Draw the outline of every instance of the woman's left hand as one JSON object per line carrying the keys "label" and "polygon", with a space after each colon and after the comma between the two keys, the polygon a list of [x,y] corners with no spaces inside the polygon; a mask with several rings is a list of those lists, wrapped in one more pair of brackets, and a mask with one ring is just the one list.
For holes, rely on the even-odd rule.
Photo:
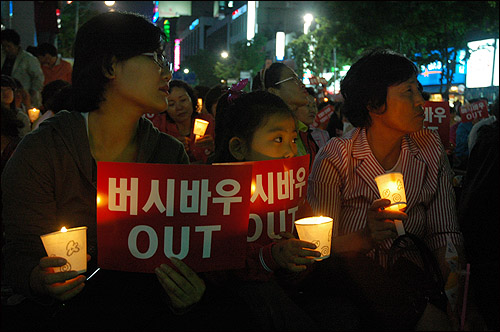
{"label": "woman's left hand", "polygon": [[169,259],[180,272],[165,264],[155,269],[155,273],[160,283],[171,300],[172,308],[179,310],[187,309],[201,300],[206,289],[204,281],[187,265],[177,258],[173,257]]}

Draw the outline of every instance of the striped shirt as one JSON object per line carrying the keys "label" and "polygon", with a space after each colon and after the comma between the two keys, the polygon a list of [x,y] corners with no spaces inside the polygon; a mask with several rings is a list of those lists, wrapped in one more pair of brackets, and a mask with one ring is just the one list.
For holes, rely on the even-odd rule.
{"label": "striped shirt", "polygon": [[[346,137],[334,137],[318,153],[309,176],[308,187],[308,200],[315,214],[329,216],[334,219],[334,237],[358,231],[366,226],[368,209],[374,200],[381,198],[374,178],[386,172],[372,153],[366,137],[366,129],[357,128]],[[447,245],[446,235],[448,234],[455,246],[463,244],[463,239],[458,227],[455,205],[455,195],[452,185],[452,172],[445,152],[439,137],[435,132],[425,129],[403,137],[400,158],[407,203],[406,211],[408,219],[403,222],[406,231],[422,238],[433,251]],[[387,266],[387,252],[394,240],[388,239],[380,244],[379,263],[383,266]],[[375,257],[375,248],[368,253],[370,257]]]}

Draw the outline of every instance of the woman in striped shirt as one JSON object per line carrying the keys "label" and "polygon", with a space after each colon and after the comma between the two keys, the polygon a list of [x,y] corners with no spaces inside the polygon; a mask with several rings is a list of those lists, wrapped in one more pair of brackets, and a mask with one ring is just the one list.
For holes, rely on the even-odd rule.
{"label": "woman in striped shirt", "polygon": [[[370,258],[373,266],[386,267],[388,250],[397,236],[394,219],[403,220],[405,230],[422,238],[434,253],[440,265],[445,281],[449,272],[445,259],[445,249],[449,238],[460,253],[463,246],[461,234],[458,227],[455,206],[455,197],[451,182],[452,174],[444,149],[437,134],[423,128],[424,112],[424,100],[421,93],[421,86],[417,79],[418,69],[409,59],[392,51],[378,49],[369,52],[353,65],[341,83],[341,92],[345,100],[344,109],[346,117],[357,128],[345,137],[332,139],[319,151],[311,171],[308,188],[308,200],[316,215],[327,215],[334,219],[334,237],[332,242],[333,252],[345,257],[354,252],[357,257]],[[381,199],[374,178],[387,172],[402,172],[404,179],[407,201],[405,212],[384,210],[391,202],[386,199]],[[446,314],[430,304],[425,303],[420,309],[420,314],[424,313],[418,324],[431,321],[437,324],[441,322],[446,325],[432,325],[432,329],[448,328]],[[353,279],[373,291],[375,272],[364,266]],[[383,282],[380,291],[373,295],[372,300],[391,305],[395,303],[382,289],[388,290],[391,286]],[[415,317],[415,324],[420,317]]]}

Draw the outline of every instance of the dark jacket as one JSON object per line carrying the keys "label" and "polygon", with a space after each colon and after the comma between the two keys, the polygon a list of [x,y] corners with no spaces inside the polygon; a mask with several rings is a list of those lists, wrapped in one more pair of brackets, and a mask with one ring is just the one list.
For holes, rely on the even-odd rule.
{"label": "dark jacket", "polygon": [[[7,282],[19,293],[29,297],[29,280],[31,271],[46,254],[39,235],[57,231],[63,226],[68,228],[87,226],[88,252],[92,257],[88,267],[88,272],[95,268],[97,259],[96,206],[97,167],[90,150],[85,120],[81,113],[62,111],[41,124],[39,128],[25,137],[18,146],[16,151],[8,162],[2,175],[2,195],[3,209],[2,214],[6,239],[4,250]],[[157,130],[148,119],[140,118],[138,129],[139,154],[136,162],[143,163],[188,164],[188,158],[181,143],[172,137]]]}

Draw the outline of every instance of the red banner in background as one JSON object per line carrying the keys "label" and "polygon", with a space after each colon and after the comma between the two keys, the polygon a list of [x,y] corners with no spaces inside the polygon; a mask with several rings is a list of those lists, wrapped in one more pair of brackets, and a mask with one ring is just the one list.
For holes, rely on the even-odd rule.
{"label": "red banner in background", "polygon": [[97,206],[98,258],[100,268],[125,271],[153,273],[156,267],[170,261],[165,257],[176,257],[182,260],[196,272],[215,270],[243,268],[245,263],[252,167],[251,165],[214,166],[210,165],[178,165],[98,162]]}
{"label": "red banner in background", "polygon": [[426,101],[424,107],[425,111],[424,128],[438,131],[439,135],[444,146],[446,149],[449,145],[450,119],[450,109],[449,105],[447,101],[439,102]]}
{"label": "red banner in background", "polygon": [[298,218],[301,208],[305,201],[307,193],[307,181],[309,173],[309,155],[285,159],[238,163],[240,165],[252,165],[252,192],[250,200],[250,211],[247,241],[267,244],[277,237],[280,232],[288,232],[292,233],[294,228],[294,221]]}
{"label": "red banner in background", "polygon": [[471,122],[476,119],[487,118],[489,117],[488,108],[488,104],[486,100],[481,100],[474,102],[467,105],[463,105],[460,110],[461,122]]}

